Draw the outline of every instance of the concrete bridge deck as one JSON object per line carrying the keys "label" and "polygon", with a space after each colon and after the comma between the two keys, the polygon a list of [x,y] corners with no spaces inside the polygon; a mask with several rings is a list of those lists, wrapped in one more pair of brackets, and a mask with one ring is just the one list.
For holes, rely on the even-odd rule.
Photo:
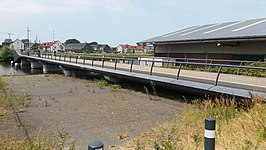
{"label": "concrete bridge deck", "polygon": [[177,80],[178,69],[174,69],[158,67],[153,67],[151,75],[151,66],[143,66],[132,64],[119,63],[87,60],[81,59],[62,58],[55,60],[55,57],[47,59],[49,58],[31,56],[19,55],[20,58],[30,59],[33,60],[63,66],[72,69],[76,69],[93,72],[100,73],[106,76],[110,76],[122,79],[127,79],[135,81],[146,82],[154,81],[159,86],[163,86],[169,88],[176,89],[184,92],[196,94],[211,95],[233,95],[233,96],[249,98],[253,95],[257,95],[266,98],[266,78],[258,77],[254,77],[237,75],[223,74],[221,73],[218,80],[217,85],[215,84],[217,76],[217,73],[205,72],[186,70],[181,70]]}

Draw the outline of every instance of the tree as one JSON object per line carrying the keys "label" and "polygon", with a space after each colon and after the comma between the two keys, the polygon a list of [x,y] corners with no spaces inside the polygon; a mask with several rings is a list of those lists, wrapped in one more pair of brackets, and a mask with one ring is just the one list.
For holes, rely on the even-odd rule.
{"label": "tree", "polygon": [[13,50],[7,46],[3,46],[5,47],[2,47],[0,54],[1,59],[4,61],[9,61],[13,59]]}
{"label": "tree", "polygon": [[67,39],[65,42],[65,44],[78,43],[80,43],[80,41],[76,39]]}

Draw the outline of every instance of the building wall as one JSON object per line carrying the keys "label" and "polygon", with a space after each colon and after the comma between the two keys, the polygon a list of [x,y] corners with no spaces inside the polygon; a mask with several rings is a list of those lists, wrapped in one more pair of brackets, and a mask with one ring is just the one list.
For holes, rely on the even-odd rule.
{"label": "building wall", "polygon": [[58,52],[59,51],[65,51],[65,47],[61,42],[58,42],[54,43],[54,45],[50,48],[54,48],[54,51]]}
{"label": "building wall", "polygon": [[20,49],[24,49],[24,43],[23,42],[19,40],[15,40],[11,45],[10,43],[10,48],[15,50]]}
{"label": "building wall", "polygon": [[250,58],[251,60],[255,60],[260,59],[265,57],[266,53],[266,41],[259,41],[257,42],[240,42],[239,41],[238,46],[217,46],[217,43],[210,43],[188,44],[184,44],[162,45],[157,45],[155,48],[155,56],[162,57],[179,57],[184,58],[182,57],[189,58],[202,58],[207,59],[205,58],[228,59],[241,59],[242,57],[247,59]]}

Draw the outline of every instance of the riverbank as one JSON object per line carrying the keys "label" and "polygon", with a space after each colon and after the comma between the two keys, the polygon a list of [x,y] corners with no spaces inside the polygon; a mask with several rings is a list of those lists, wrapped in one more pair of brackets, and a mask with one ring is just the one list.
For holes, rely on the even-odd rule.
{"label": "riverbank", "polygon": [[111,147],[118,147],[133,139],[138,137],[142,133],[159,124],[170,121],[178,115],[182,114],[183,109],[186,104],[164,98],[157,97],[156,100],[150,98],[150,95],[132,90],[116,88],[112,88],[105,86],[98,81],[94,81],[63,77],[59,75],[34,75],[30,76],[16,76],[3,77],[7,85],[7,89],[14,91],[16,95],[24,95],[25,110],[18,114],[22,123],[27,129],[30,135],[37,131],[42,130],[43,135],[48,135],[51,133],[56,133],[63,130],[67,132],[69,136],[68,140],[69,144],[74,142],[77,149],[86,149],[88,142],[97,139],[102,140],[105,144],[106,148]]}
{"label": "riverbank", "polygon": [[215,149],[222,150],[222,149],[239,150],[265,150],[266,144],[266,103],[262,101],[262,99],[258,97],[254,97],[253,99],[243,100],[241,102],[238,100],[227,98],[218,98],[214,100],[206,100],[203,102],[196,102],[194,104],[189,106],[181,117],[178,117],[170,122],[159,125],[149,131],[142,134],[140,138],[135,139],[120,149],[136,149],[151,150],[155,149],[176,150],[197,150],[204,149],[204,120],[208,117],[216,118],[216,130]]}

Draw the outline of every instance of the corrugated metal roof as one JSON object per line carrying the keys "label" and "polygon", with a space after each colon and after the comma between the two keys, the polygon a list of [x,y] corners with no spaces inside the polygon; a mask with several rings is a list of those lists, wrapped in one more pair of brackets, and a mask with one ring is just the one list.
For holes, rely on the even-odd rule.
{"label": "corrugated metal roof", "polygon": [[242,21],[238,21],[222,23],[210,24],[206,25],[194,26],[187,28],[174,32],[153,38],[144,41],[139,43],[139,44],[148,43],[155,43],[180,42],[196,42],[203,41],[216,40],[218,41],[228,39],[238,39],[259,38],[266,38],[266,18],[262,18],[260,19],[246,20]]}

